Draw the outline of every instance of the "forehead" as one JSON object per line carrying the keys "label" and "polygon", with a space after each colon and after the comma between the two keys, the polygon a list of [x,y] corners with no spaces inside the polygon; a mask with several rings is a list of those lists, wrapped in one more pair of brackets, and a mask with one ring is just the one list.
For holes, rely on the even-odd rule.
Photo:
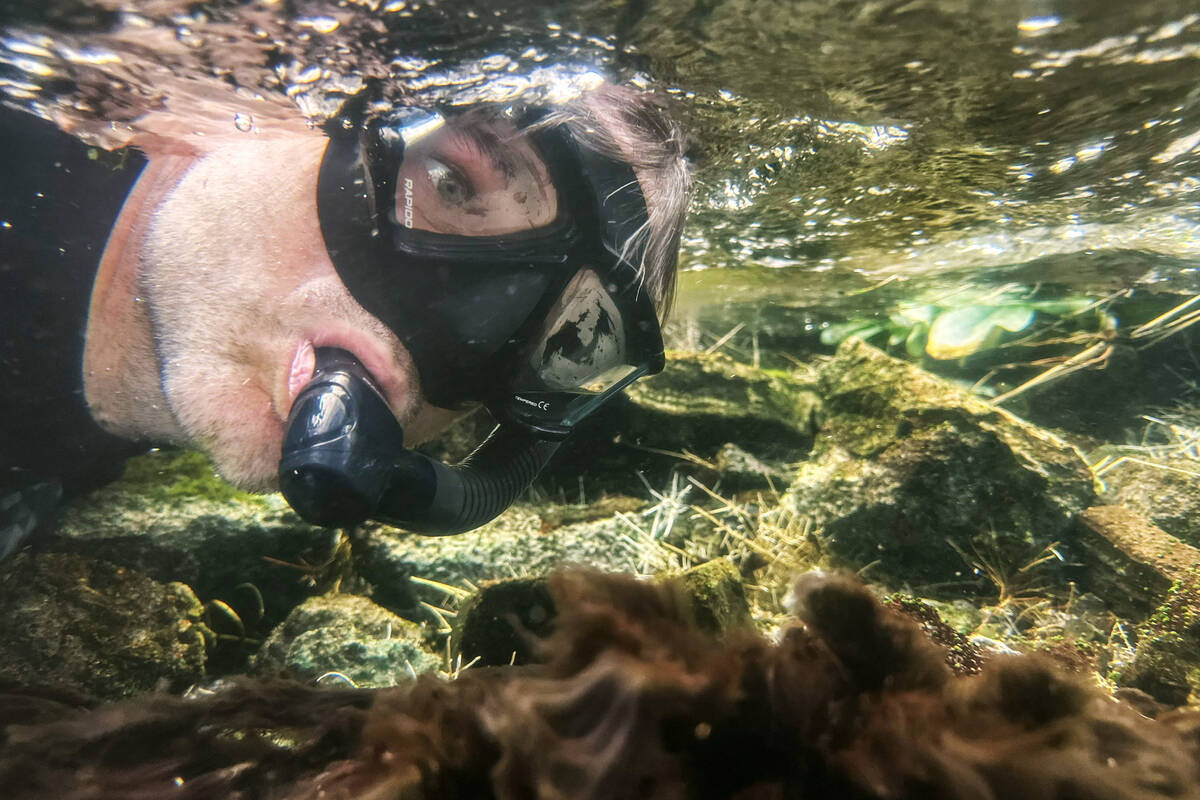
{"label": "forehead", "polygon": [[423,152],[432,149],[448,149],[467,147],[497,164],[507,164],[515,159],[520,162],[511,166],[520,166],[548,180],[549,175],[545,162],[528,129],[521,128],[506,115],[492,111],[472,111],[449,117],[440,125],[426,127],[409,140],[408,149],[414,152]]}

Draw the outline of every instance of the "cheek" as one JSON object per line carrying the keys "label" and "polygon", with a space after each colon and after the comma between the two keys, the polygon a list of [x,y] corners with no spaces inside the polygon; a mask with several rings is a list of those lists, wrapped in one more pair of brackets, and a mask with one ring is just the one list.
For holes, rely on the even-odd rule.
{"label": "cheek", "polygon": [[454,422],[471,414],[475,409],[463,411],[454,411],[438,407],[422,402],[417,412],[409,424],[405,427],[404,434],[405,446],[410,447],[418,445],[438,435]]}

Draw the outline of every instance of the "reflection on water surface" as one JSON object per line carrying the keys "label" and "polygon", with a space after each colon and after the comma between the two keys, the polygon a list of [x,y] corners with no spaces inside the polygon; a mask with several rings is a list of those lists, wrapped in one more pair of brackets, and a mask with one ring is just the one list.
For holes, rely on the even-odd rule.
{"label": "reflection on water surface", "polygon": [[[267,131],[272,110],[289,100],[314,120],[324,119],[369,81],[382,81],[384,94],[455,103],[519,95],[550,96],[593,81],[596,69],[672,92],[685,101],[700,187],[685,247],[686,268],[782,269],[792,277],[772,285],[800,300],[841,288],[840,275],[863,287],[893,275],[927,284],[942,276],[1040,260],[1041,280],[1070,282],[1080,258],[1127,252],[1142,264],[1127,277],[1195,289],[1197,238],[1194,204],[1200,123],[1195,93],[1200,67],[1200,21],[1190,3],[1046,2],[658,2],[629,4],[616,14],[604,3],[415,3],[381,2],[300,3],[289,17],[274,3],[103,3],[42,7],[9,30],[3,49],[6,94],[49,115],[74,119],[98,137],[120,139],[123,129],[101,130],[91,120],[131,121],[147,110],[188,111],[249,133]],[[234,110],[253,99],[265,106],[258,114]]]}

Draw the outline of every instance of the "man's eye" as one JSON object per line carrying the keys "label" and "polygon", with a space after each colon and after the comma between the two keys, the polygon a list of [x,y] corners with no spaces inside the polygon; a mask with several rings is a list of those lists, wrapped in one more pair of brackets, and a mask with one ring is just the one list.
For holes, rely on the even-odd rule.
{"label": "man's eye", "polygon": [[427,173],[430,181],[444,202],[451,205],[461,205],[473,198],[475,193],[468,179],[453,167],[435,159],[430,158],[427,163]]}

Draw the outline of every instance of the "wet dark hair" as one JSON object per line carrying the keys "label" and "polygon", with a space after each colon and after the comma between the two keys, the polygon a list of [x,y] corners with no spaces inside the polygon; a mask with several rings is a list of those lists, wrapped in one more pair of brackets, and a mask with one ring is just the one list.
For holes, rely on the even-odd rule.
{"label": "wet dark hair", "polygon": [[685,135],[663,99],[655,95],[616,85],[605,84],[564,105],[551,119],[566,124],[578,141],[602,154],[628,163],[639,176],[649,213],[649,223],[644,232],[646,248],[642,266],[645,285],[663,318],[668,314],[673,300],[681,235],[691,195],[692,180],[690,168],[685,158]]}

